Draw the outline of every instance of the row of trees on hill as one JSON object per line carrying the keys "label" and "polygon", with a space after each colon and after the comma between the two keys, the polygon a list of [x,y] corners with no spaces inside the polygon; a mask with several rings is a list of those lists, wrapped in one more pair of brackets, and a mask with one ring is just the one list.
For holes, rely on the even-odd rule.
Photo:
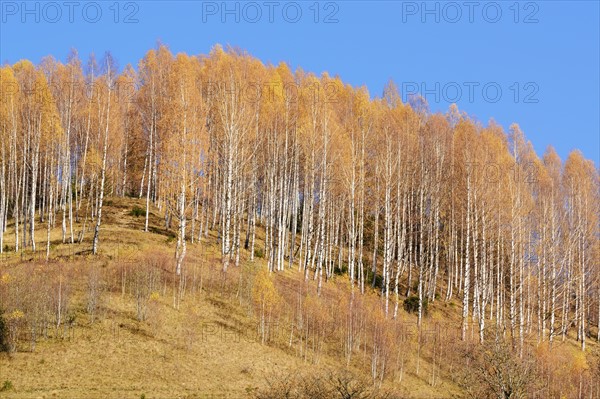
{"label": "row of trees on hill", "polygon": [[[599,170],[576,150],[563,162],[551,147],[540,159],[516,124],[508,132],[492,121],[485,127],[452,106],[446,114],[430,114],[426,107],[404,104],[391,82],[381,98],[372,99],[365,88],[354,88],[333,77],[290,70],[287,65],[266,65],[242,52],[215,47],[208,56],[173,55],[164,45],[146,53],[136,69],[128,65],[121,72],[109,52],[100,61],[92,56],[84,65],[75,51],[64,64],[48,56],[37,66],[26,60],[1,68],[0,137],[0,251],[44,250],[50,255],[50,231],[59,224],[64,244],[90,240],[93,254],[101,250],[103,200],[107,196],[132,196],[145,199],[145,231],[152,209],[164,217],[165,228],[176,231],[176,276],[185,269],[186,244],[209,238],[209,231],[218,231],[223,273],[258,254],[265,257],[270,272],[293,268],[318,281],[318,289],[337,272],[345,272],[353,290],[363,293],[371,287],[380,291],[385,316],[394,319],[401,304],[400,296],[416,296],[419,324],[424,316],[424,302],[462,300],[463,340],[472,324],[483,343],[488,326],[509,335],[520,348],[528,335],[552,342],[574,331],[583,348],[594,327],[600,328],[600,291]],[[45,232],[46,242],[37,242],[36,228]],[[5,245],[4,234],[14,234],[13,246]]]}

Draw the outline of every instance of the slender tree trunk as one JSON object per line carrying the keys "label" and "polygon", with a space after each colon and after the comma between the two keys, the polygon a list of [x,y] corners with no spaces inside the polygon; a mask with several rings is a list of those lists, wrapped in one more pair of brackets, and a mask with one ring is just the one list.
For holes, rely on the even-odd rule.
{"label": "slender tree trunk", "polygon": [[[92,252],[95,256],[98,252],[99,235],[101,223],[104,194],[106,171],[106,164],[108,148],[108,140],[109,130],[110,114],[111,92],[110,83],[108,83],[107,107],[106,116],[104,137],[102,161],[99,194],[97,213],[97,218],[95,226],[92,248]],[[108,73],[110,75],[110,69]]]}

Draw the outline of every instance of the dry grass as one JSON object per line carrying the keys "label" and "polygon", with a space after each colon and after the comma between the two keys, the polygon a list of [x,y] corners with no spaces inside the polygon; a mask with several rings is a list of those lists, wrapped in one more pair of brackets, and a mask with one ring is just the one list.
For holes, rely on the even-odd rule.
{"label": "dry grass", "polygon": [[[40,340],[33,352],[25,345],[11,357],[0,353],[0,389],[3,381],[11,381],[13,389],[0,391],[1,398],[141,398],[245,398],[266,384],[266,377],[297,371],[323,372],[346,367],[340,343],[329,340],[318,359],[300,357],[295,346],[288,347],[286,336],[267,344],[262,344],[258,332],[257,319],[249,305],[242,300],[240,274],[264,265],[260,259],[253,265],[247,263],[245,250],[240,270],[233,267],[224,283],[219,270],[219,247],[214,233],[201,243],[188,243],[187,268],[194,276],[196,291],[188,290],[178,310],[173,307],[173,288],[165,285],[152,302],[148,321],[138,322],[133,298],[117,289],[105,292],[95,323],[91,322],[85,303],[87,273],[92,265],[99,267],[113,287],[118,286],[119,269],[123,264],[134,269],[145,256],[173,259],[175,243],[158,212],[152,214],[150,233],[143,233],[143,218],[129,215],[134,206],[144,206],[141,200],[108,199],[101,236],[100,256],[90,256],[92,229],[90,222],[82,244],[63,244],[59,219],[51,236],[52,244],[51,259],[45,263],[46,229],[41,223],[37,234],[38,252],[5,253],[0,259],[0,273],[11,273],[29,267],[63,267],[72,280],[71,312],[75,315],[75,325],[69,337]],[[400,349],[406,346],[406,356],[390,359],[396,366],[402,362],[402,372],[395,372],[385,379],[383,387],[393,390],[403,397],[447,397],[460,394],[459,388],[438,365],[445,355],[425,350],[416,353],[415,317],[401,310],[396,323],[403,323],[407,332],[406,342],[398,343]],[[436,301],[431,307],[424,330],[452,332],[448,325],[459,326],[459,304]],[[302,274],[291,269],[277,275],[275,286],[284,299],[282,306],[294,306],[294,294],[303,284]],[[331,311],[336,312],[335,304],[349,297],[349,289],[345,277],[337,276],[324,287],[323,296],[333,304]],[[368,376],[370,354],[358,352],[349,367]],[[5,243],[14,248],[14,227],[10,226]],[[431,336],[421,338],[430,347],[437,347]],[[365,296],[365,301],[377,301],[377,294],[372,292]],[[316,290],[313,282],[308,282],[307,290]],[[437,372],[435,384],[430,383]],[[290,333],[283,329],[277,333]]]}
{"label": "dry grass", "polygon": [[[0,355],[0,381],[11,381],[14,389],[0,393],[1,397],[29,398],[46,397],[69,398],[138,398],[144,393],[146,398],[197,397],[239,397],[262,383],[263,377],[277,371],[301,368],[301,361],[294,356],[261,344],[256,338],[254,321],[241,306],[232,306],[230,298],[214,298],[203,292],[186,298],[178,310],[173,309],[170,289],[156,301],[156,315],[145,322],[137,322],[131,298],[112,291],[106,294],[98,320],[92,325],[84,309],[85,283],[83,277],[76,281],[72,302],[77,322],[70,339],[51,339],[39,342],[34,352],[19,351],[10,358],[4,354]],[[143,233],[143,219],[130,216],[128,211],[139,201],[115,199],[108,202],[101,236],[100,257],[93,257],[88,254],[91,243],[91,225],[82,244],[62,244],[61,228],[53,228],[51,258],[46,267],[65,266],[81,277],[92,263],[108,269],[118,264],[129,263],[134,265],[141,253],[150,250],[171,257],[174,244],[168,233],[157,228],[161,221],[155,214],[152,222],[154,233]],[[0,273],[45,262],[45,231],[40,223],[37,234],[38,252],[4,253],[0,265]],[[189,243],[188,263],[207,265],[203,275],[207,280],[217,249]],[[7,232],[6,244],[14,248],[14,227]]]}
{"label": "dry grass", "polygon": [[[149,326],[134,320],[129,306],[117,298],[111,298],[109,304],[110,314],[94,326],[79,326],[71,340],[62,342],[50,341],[43,343],[32,353],[17,353],[10,361],[5,357],[1,359],[2,380],[11,380],[17,392],[8,392],[5,397],[116,398],[139,398],[143,392],[147,398],[201,397],[211,394],[217,394],[223,397],[240,397],[248,387],[253,387],[260,383],[262,376],[300,366],[298,359],[262,345],[249,337],[221,326],[222,320],[214,306],[202,300],[178,312],[161,302],[163,317],[158,333],[153,333]],[[194,336],[187,336],[183,326],[189,323],[185,316],[187,312],[194,312],[196,316]]]}

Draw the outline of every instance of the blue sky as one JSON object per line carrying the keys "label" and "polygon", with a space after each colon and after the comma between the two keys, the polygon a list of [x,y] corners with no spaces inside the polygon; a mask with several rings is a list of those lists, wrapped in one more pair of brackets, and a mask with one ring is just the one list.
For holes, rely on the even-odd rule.
{"label": "blue sky", "polygon": [[380,95],[387,81],[393,78],[405,98],[411,92],[422,92],[433,111],[445,111],[452,102],[484,123],[493,118],[505,127],[517,121],[540,155],[551,143],[564,160],[572,149],[578,148],[599,167],[600,161],[600,31],[599,1],[320,1],[228,1],[84,1],[26,2],[1,0],[0,5],[0,62],[12,63],[24,58],[37,62],[49,53],[63,61],[71,48],[76,48],[84,61],[92,51],[100,56],[109,49],[121,65],[134,64],[160,40],[176,52],[207,54],[216,43],[240,47],[267,63],[283,62],[319,74],[326,71],[355,86],[366,85],[372,95]]}

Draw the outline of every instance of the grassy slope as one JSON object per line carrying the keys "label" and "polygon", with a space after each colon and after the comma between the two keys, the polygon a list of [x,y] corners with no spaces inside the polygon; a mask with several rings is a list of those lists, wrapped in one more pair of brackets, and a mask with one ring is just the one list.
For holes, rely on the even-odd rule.
{"label": "grassy slope", "polygon": [[[231,306],[230,301],[203,294],[186,299],[178,311],[173,308],[169,293],[158,300],[156,315],[145,322],[137,322],[132,298],[109,292],[105,294],[98,321],[91,323],[84,307],[85,279],[81,277],[72,295],[71,303],[76,313],[76,326],[70,339],[40,341],[34,352],[17,352],[11,360],[5,354],[0,357],[0,382],[10,380],[16,390],[0,393],[0,397],[119,398],[139,398],[143,392],[147,398],[160,397],[203,397],[216,394],[226,397],[239,397],[246,389],[260,383],[262,376],[280,369],[301,367],[301,359],[261,344],[245,328],[253,330],[251,319],[242,307]],[[101,236],[101,256],[96,258],[86,254],[90,242],[75,246],[62,245],[60,228],[52,232],[53,256],[50,267],[65,263],[75,252],[74,261],[68,267],[83,270],[93,262],[109,269],[120,263],[135,262],[137,252],[150,249],[173,256],[172,241],[155,227],[154,233],[146,234],[141,231],[143,218],[136,219],[127,213],[137,201],[129,200],[109,201]],[[37,255],[26,253],[22,256],[4,256],[0,271],[8,271],[22,262],[35,261],[45,256],[45,230],[42,226],[37,238],[40,251]],[[190,245],[188,261],[193,261],[198,255],[198,248]],[[14,245],[14,236],[9,234],[8,245]],[[161,221],[155,218],[153,225],[158,225]]]}
{"label": "grassy slope", "polygon": [[[282,346],[261,344],[256,332],[256,318],[236,297],[234,292],[221,296],[218,287],[218,247],[213,236],[207,244],[188,244],[187,264],[199,265],[197,278],[203,279],[203,291],[187,295],[179,310],[174,310],[171,291],[166,288],[152,308],[153,313],[146,322],[137,322],[133,298],[118,292],[105,292],[98,320],[92,324],[85,310],[85,272],[93,262],[104,267],[108,277],[122,264],[136,265],[140,251],[172,257],[175,243],[162,228],[163,222],[156,214],[151,221],[152,233],[143,233],[143,217],[137,218],[129,215],[130,209],[142,203],[131,199],[113,199],[108,201],[101,237],[101,253],[98,258],[87,254],[92,232],[88,232],[83,244],[61,245],[60,220],[52,234],[53,249],[50,267],[67,264],[76,280],[71,300],[72,308],[76,315],[76,324],[69,339],[40,340],[34,351],[20,351],[10,359],[4,354],[0,355],[0,383],[10,379],[15,390],[0,392],[0,398],[139,398],[144,393],[146,398],[188,398],[247,397],[247,390],[265,385],[265,377],[293,370],[316,371],[344,367],[344,362],[326,354],[317,362],[302,359],[293,349]],[[424,357],[419,359],[420,375],[415,374],[416,359],[409,359],[401,380],[396,376],[387,380],[386,385],[407,397],[447,397],[460,391],[443,373],[435,387],[428,385],[429,361]],[[3,255],[0,265],[0,274],[22,266],[19,262],[43,261],[45,254],[45,226],[39,225],[38,240],[39,254]],[[435,303],[428,319],[432,322],[443,320],[459,325],[459,304]],[[278,288],[293,287],[301,284],[301,275],[293,270],[277,275]],[[344,284],[327,284],[330,295],[347,295]],[[10,227],[6,242],[13,246],[14,235]],[[235,281],[237,274],[233,270],[228,279]],[[402,312],[401,317],[407,320],[413,317]]]}

